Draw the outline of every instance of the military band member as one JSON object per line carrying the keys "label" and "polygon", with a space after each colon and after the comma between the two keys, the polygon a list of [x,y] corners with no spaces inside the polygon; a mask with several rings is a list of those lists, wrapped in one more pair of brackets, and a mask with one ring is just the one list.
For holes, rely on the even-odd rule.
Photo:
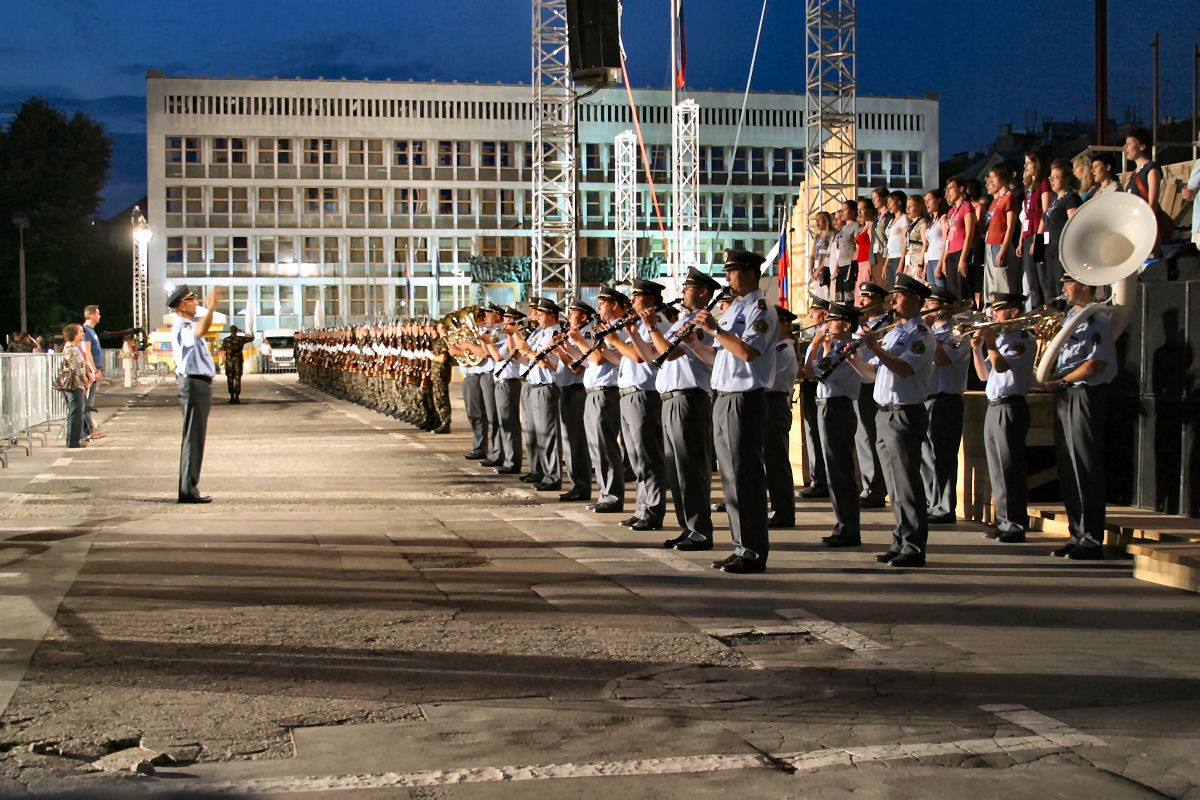
{"label": "military band member", "polygon": [[[472,446],[470,452],[464,454],[464,459],[481,461],[487,459],[489,448],[489,423],[484,398],[488,389],[494,390],[489,379],[485,388],[484,376],[490,374],[493,367],[482,348],[476,349],[465,341],[449,349],[451,357],[478,356],[484,358],[479,364],[472,366],[461,364],[459,368],[462,375],[462,395],[465,412],[472,432]],[[480,307],[475,314],[476,327],[481,328],[486,324],[486,308]]]}
{"label": "military band member", "polygon": [[875,558],[896,567],[920,567],[925,565],[928,533],[927,504],[923,485],[920,479],[921,449],[927,431],[928,419],[925,404],[932,371],[935,339],[919,313],[923,303],[930,296],[930,287],[903,273],[896,278],[891,297],[891,307],[899,324],[880,340],[872,333],[864,334],[864,346],[871,354],[869,359],[854,357],[852,361],[863,377],[875,379],[874,398],[877,408],[876,416],[877,446],[887,491],[891,498],[895,524],[892,543],[888,551]]}
{"label": "military band member", "polygon": [[775,364],[773,380],[765,393],[767,414],[764,442],[764,462],[769,502],[768,526],[772,528],[791,528],[795,526],[795,493],[794,478],[789,450],[792,421],[792,396],[796,382],[799,364],[795,341],[792,335],[792,323],[797,317],[787,309],[777,305],[775,310],[778,321],[778,340],[773,347]]}
{"label": "military band member", "polygon": [[[886,494],[884,475],[876,445],[876,404],[874,398],[874,378],[864,378],[857,407],[857,423],[856,446],[861,484],[860,505],[864,508],[883,508]],[[858,305],[860,312],[860,336],[871,330],[888,324],[892,318],[887,307],[888,291],[874,283],[865,280],[859,284]]]}
{"label": "military band member", "polygon": [[540,327],[529,338],[516,360],[523,365],[526,424],[526,442],[530,473],[522,478],[539,491],[559,491],[561,487],[561,451],[559,405],[559,390],[553,369],[538,355],[550,351],[560,333],[559,319],[562,309],[549,297],[538,298],[536,309],[531,308]]}
{"label": "military band member", "polygon": [[559,388],[559,409],[563,450],[564,471],[569,485],[567,491],[559,496],[561,503],[591,500],[591,479],[592,467],[584,424],[586,398],[583,367],[572,371],[569,364],[579,353],[573,350],[574,355],[568,356],[568,340],[571,333],[577,331],[586,336],[597,313],[592,307],[580,300],[575,300],[567,308],[567,326],[563,343],[546,357],[547,365],[554,369],[556,383]]}
{"label": "military band member", "polygon": [[430,395],[435,421],[430,431],[436,434],[450,434],[451,408],[449,396],[449,385],[452,369],[452,363],[446,338],[446,328],[439,323],[435,326],[430,326],[430,347],[432,366],[430,373]]}
{"label": "military band member", "polygon": [[230,325],[230,334],[221,341],[225,356],[224,368],[227,378],[227,387],[230,397],[229,403],[234,404],[240,403],[241,384],[244,364],[244,346],[253,342],[254,334],[245,335],[240,333],[237,325]]}
{"label": "military band member", "polygon": [[569,331],[570,345],[563,354],[573,358],[572,364],[582,361],[586,399],[584,418],[585,433],[596,480],[599,501],[588,505],[586,509],[599,513],[621,513],[624,509],[624,463],[618,438],[620,434],[620,399],[617,385],[620,356],[604,340],[596,341],[602,330],[613,328],[625,314],[630,305],[630,299],[614,287],[603,287],[597,297],[598,321],[590,333],[580,330]]}
{"label": "military band member", "polygon": [[929,396],[925,402],[929,424],[922,450],[922,478],[929,507],[929,524],[952,524],[956,523],[958,456],[962,437],[964,413],[964,394],[971,361],[971,348],[956,336],[950,308],[958,299],[946,289],[934,288],[924,307],[925,312],[943,309],[942,313],[929,314],[925,316],[934,334],[935,344]]}
{"label": "military band member", "polygon": [[[1032,379],[1037,343],[1025,326],[985,327],[971,338],[971,347],[976,374],[985,381],[988,404],[984,427],[984,442],[995,515],[995,528],[984,535],[1006,543],[1024,542],[1028,523],[1027,496],[1026,440],[1030,424],[1030,414],[1026,399]],[[991,308],[995,321],[1010,321],[1019,317],[1026,298],[1023,294],[994,293]]]}
{"label": "military band member", "polygon": [[[829,497],[828,484],[818,424],[817,383],[812,377],[801,377],[801,409],[804,426],[805,448],[809,479],[807,485],[797,493],[797,497],[803,499],[817,499]],[[799,360],[803,362],[807,355],[807,349],[815,334],[823,328],[830,303],[825,299],[816,296],[812,301],[805,320],[805,329],[808,333],[808,342],[798,341]]]}
{"label": "military band member", "polygon": [[682,305],[684,312],[664,334],[656,322],[653,310],[645,309],[639,314],[653,341],[644,345],[644,356],[660,362],[655,385],[662,402],[662,431],[667,481],[681,534],[664,542],[664,547],[685,551],[712,550],[711,488],[712,432],[711,364],[699,357],[691,347],[710,338],[695,323],[695,316],[707,306],[720,287],[716,280],[692,267],[684,281]]}
{"label": "military band member", "polygon": [[729,518],[735,552],[725,559],[713,562],[714,567],[733,574],[764,572],[769,554],[769,541],[763,452],[766,406],[765,390],[774,379],[773,347],[777,339],[778,323],[759,286],[763,257],[743,250],[726,250],[724,268],[734,299],[719,320],[704,310],[696,315],[697,324],[716,336],[712,387],[716,394],[714,409],[714,444],[720,471],[725,505]]}
{"label": "military band member", "polygon": [[[821,381],[816,381],[816,401],[822,451],[835,518],[835,524],[831,534],[821,539],[825,545],[832,548],[861,546],[860,511],[853,444],[857,428],[856,408],[863,379],[841,352],[851,344],[859,316],[857,309],[841,303],[831,303],[825,321],[825,327],[817,332],[806,357],[805,374],[814,379],[831,366],[833,371]],[[835,359],[843,359],[835,367]]]}
{"label": "military band member", "polygon": [[[485,412],[485,422],[489,435],[485,448],[487,456],[480,462],[482,466],[497,467],[502,465],[500,438],[501,434],[499,417],[496,405],[495,374],[496,362],[483,344],[472,344],[470,346],[473,353],[484,358],[480,380],[482,400]],[[498,330],[502,319],[503,309],[494,303],[489,303],[482,308],[480,327],[481,337],[483,332],[493,333]]]}
{"label": "military band member", "polygon": [[[1077,326],[1058,354],[1052,377],[1045,382],[1045,388],[1055,391],[1055,447],[1059,478],[1070,528],[1069,544],[1055,550],[1051,555],[1077,560],[1102,559],[1106,517],[1106,484],[1102,445],[1107,414],[1109,385],[1116,375],[1117,367],[1111,322],[1106,314],[1087,312],[1093,315]],[[1095,287],[1083,283],[1069,274],[1063,274],[1062,285],[1068,308],[1063,325],[1068,326],[1082,313],[1095,303]]]}
{"label": "military band member", "polygon": [[655,314],[653,327],[663,326],[659,332],[666,332],[667,326],[657,320],[657,309],[662,303],[663,284],[636,278],[633,282],[632,301],[635,314],[624,333],[614,334],[609,340],[621,356],[618,377],[620,400],[622,440],[637,482],[635,514],[620,523],[634,530],[643,531],[657,530],[662,527],[666,509],[666,468],[663,446],[660,397],[655,387],[657,369],[632,342],[635,337],[647,344],[650,340],[649,327],[637,315],[644,313]]}
{"label": "military band member", "polygon": [[495,468],[496,474],[521,474],[522,458],[522,444],[520,410],[521,383],[519,375],[522,368],[511,355],[519,332],[518,321],[524,316],[515,307],[506,307],[503,312],[501,325],[497,332],[485,334],[481,337],[497,366],[494,375],[495,399],[500,432],[498,458],[501,463]]}

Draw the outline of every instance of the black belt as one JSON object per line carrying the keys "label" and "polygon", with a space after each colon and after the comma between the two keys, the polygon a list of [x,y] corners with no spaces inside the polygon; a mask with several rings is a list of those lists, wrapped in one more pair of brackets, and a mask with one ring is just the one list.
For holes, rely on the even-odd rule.
{"label": "black belt", "polygon": [[816,398],[816,404],[820,407],[836,403],[849,403],[853,402],[858,398],[854,398],[843,396],[836,396],[838,397],[820,398]]}
{"label": "black belt", "polygon": [[673,390],[661,393],[660,396],[662,400],[668,400],[674,397],[693,393],[698,394],[706,394],[705,390],[697,388],[689,388],[691,389]]}
{"label": "black belt", "polygon": [[589,393],[617,391],[617,387],[609,386],[595,386],[593,387],[586,387],[586,391]]}
{"label": "black belt", "polygon": [[928,396],[926,400],[952,398],[962,398],[961,394],[949,392],[939,392]]}
{"label": "black belt", "polygon": [[199,375],[193,374],[188,374],[183,377],[191,379],[202,381],[206,383],[211,384],[213,380],[212,376]]}
{"label": "black belt", "polygon": [[518,377],[514,378],[508,378],[498,379],[506,382],[519,382],[521,379]]}
{"label": "black belt", "polygon": [[573,391],[576,390],[580,390],[584,388],[583,384],[579,383],[574,383],[576,384],[571,384],[560,387],[563,392]]}
{"label": "black belt", "polygon": [[731,395],[750,395],[758,393],[764,393],[763,389],[759,388],[740,392],[732,391],[716,391],[715,394],[719,397],[723,397]]}
{"label": "black belt", "polygon": [[910,404],[893,403],[893,404],[877,404],[877,410],[887,412],[899,411],[912,408],[924,407],[922,403]]}
{"label": "black belt", "polygon": [[999,406],[1017,403],[1018,401],[1025,402],[1025,395],[1011,395],[993,399],[988,402],[989,407]]}

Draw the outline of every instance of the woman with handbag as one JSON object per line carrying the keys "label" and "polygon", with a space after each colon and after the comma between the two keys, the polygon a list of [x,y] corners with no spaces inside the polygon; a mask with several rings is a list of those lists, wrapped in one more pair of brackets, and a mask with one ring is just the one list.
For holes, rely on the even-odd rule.
{"label": "woman with handbag", "polygon": [[84,426],[85,396],[89,381],[87,375],[86,360],[82,350],[85,339],[82,325],[73,323],[64,327],[63,361],[56,379],[56,387],[67,395],[68,407],[66,432],[68,449],[85,447],[86,443],[82,441]]}

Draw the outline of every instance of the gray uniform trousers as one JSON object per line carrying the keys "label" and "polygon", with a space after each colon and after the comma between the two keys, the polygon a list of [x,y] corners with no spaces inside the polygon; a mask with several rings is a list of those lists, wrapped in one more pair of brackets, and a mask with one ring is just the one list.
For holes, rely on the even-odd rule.
{"label": "gray uniform trousers", "polygon": [[860,509],[852,443],[857,431],[856,399],[845,397],[818,400],[820,436],[827,473],[829,491],[836,520],[831,535],[841,540],[861,542]]}
{"label": "gray uniform trousers", "polygon": [[818,489],[825,489],[828,484],[827,471],[824,459],[819,423],[819,411],[817,403],[817,381],[804,379],[800,381],[801,391],[801,408],[804,425],[804,434],[809,478],[808,486]]}
{"label": "gray uniform trousers", "polygon": [[520,469],[522,462],[522,451],[521,424],[519,406],[522,385],[519,379],[494,379],[496,409],[499,420],[499,458],[503,469]]}
{"label": "gray uniform trousers", "polygon": [[662,423],[667,482],[676,514],[676,519],[684,534],[695,540],[711,540],[713,535],[711,512],[711,465],[713,449],[713,421],[711,396],[706,390],[690,389],[677,392],[668,392],[662,402]]}
{"label": "gray uniform trousers", "polygon": [[563,455],[565,466],[565,476],[569,482],[570,492],[584,498],[591,498],[591,475],[592,467],[584,424],[586,393],[582,384],[572,384],[560,388],[559,401],[559,412],[562,428]]}
{"label": "gray uniform trousers", "polygon": [[178,394],[183,413],[183,433],[181,446],[178,493],[179,497],[200,497],[198,486],[204,454],[208,419],[212,400],[212,390],[211,381],[195,377],[178,376]]}
{"label": "gray uniform trousers", "polygon": [[939,394],[926,399],[925,406],[929,422],[928,431],[922,446],[921,476],[931,516],[955,515],[957,507],[957,479],[958,457],[962,436],[964,413],[963,395]]}
{"label": "gray uniform trousers", "polygon": [[635,515],[652,523],[661,523],[665,515],[666,499],[666,473],[661,418],[661,399],[656,391],[635,390],[620,395],[621,434],[637,484],[636,493],[637,505]]}
{"label": "gray uniform trousers", "polygon": [[480,375],[481,395],[484,407],[486,423],[489,435],[486,445],[488,460],[493,461],[502,461],[500,422],[496,402],[495,378],[491,372],[485,372]]}
{"label": "gray uniform trousers", "polygon": [[620,407],[617,387],[594,387],[586,390],[584,425],[590,457],[594,468],[600,503],[617,502],[623,507],[624,501],[624,466],[622,452],[617,440],[620,433]]}
{"label": "gray uniform trousers", "polygon": [[714,447],[720,470],[723,493],[736,555],[766,560],[770,551],[767,524],[767,499],[762,447],[764,438],[766,410],[765,392],[761,389],[745,392],[717,393],[714,409]]}
{"label": "gray uniform trousers", "polygon": [[923,403],[896,407],[892,410],[879,409],[876,416],[877,446],[887,491],[890,496],[896,525],[893,531],[892,552],[925,554],[928,535],[928,514],[924,488],[920,478],[921,448],[927,432],[928,416]]}
{"label": "gray uniform trousers", "polygon": [[984,432],[985,451],[989,473],[996,528],[1002,533],[1024,533],[1028,525],[1028,476],[1026,462],[1026,439],[1030,424],[1029,408],[1025,397],[1018,395],[990,401],[985,417]]}
{"label": "gray uniform trousers", "polygon": [[472,432],[472,443],[471,452],[478,453],[486,453],[488,441],[488,423],[483,398],[482,373],[468,373],[463,376],[462,393],[465,410]]}
{"label": "gray uniform trousers", "polygon": [[860,497],[882,500],[887,491],[876,443],[876,405],[873,397],[874,383],[864,383],[860,387],[860,395],[856,404],[857,430],[855,442],[861,485]]}
{"label": "gray uniform trousers", "polygon": [[1081,385],[1064,388],[1055,397],[1055,451],[1060,485],[1068,517],[1071,543],[1081,547],[1103,546],[1106,512],[1106,485],[1102,446],[1108,407],[1108,385],[1092,387]]}
{"label": "gray uniform trousers", "polygon": [[524,449],[529,462],[529,473],[539,479],[543,476],[539,471],[540,466],[531,441],[531,429],[534,423],[530,405],[530,385],[521,380],[519,398],[520,418],[520,424]]}
{"label": "gray uniform trousers", "polygon": [[526,427],[529,465],[529,473],[546,483],[560,483],[562,476],[561,447],[559,409],[559,386],[552,384],[526,384],[523,395],[526,399],[529,416]]}
{"label": "gray uniform trousers", "polygon": [[784,392],[770,391],[766,393],[766,425],[764,435],[764,464],[770,511],[774,513],[776,523],[795,524],[795,493],[794,478],[789,454],[790,432],[792,425],[792,414],[788,394]]}

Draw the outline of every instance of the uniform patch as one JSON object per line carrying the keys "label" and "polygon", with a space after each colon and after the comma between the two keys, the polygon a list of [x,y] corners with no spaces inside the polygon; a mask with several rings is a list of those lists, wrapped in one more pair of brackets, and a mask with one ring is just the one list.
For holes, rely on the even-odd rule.
{"label": "uniform patch", "polygon": [[1014,355],[1019,356],[1023,355],[1026,351],[1026,347],[1024,343],[1020,342],[1016,342],[1013,346],[1012,350]]}
{"label": "uniform patch", "polygon": [[924,340],[915,340],[911,346],[911,351],[917,355],[923,355],[926,350],[926,346]]}
{"label": "uniform patch", "polygon": [[757,309],[766,311],[767,306],[765,298],[759,298],[757,302]]}
{"label": "uniform patch", "polygon": [[766,321],[762,319],[758,319],[753,325],[752,328],[755,333],[760,335],[766,333],[768,329],[768,325]]}

